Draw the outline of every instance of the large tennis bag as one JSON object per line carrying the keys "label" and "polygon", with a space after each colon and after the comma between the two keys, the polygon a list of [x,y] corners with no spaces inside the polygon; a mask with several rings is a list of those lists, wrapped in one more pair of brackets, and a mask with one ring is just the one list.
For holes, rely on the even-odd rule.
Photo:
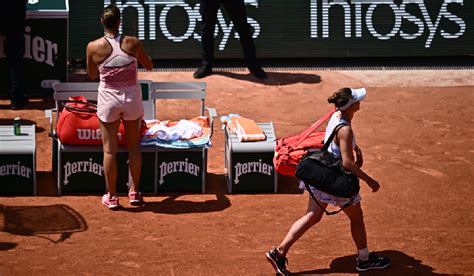
{"label": "large tennis bag", "polygon": [[[60,113],[56,128],[56,135],[62,144],[77,145],[101,145],[102,141],[99,124],[99,120],[97,114],[97,105],[91,102],[88,102],[84,96],[78,96],[76,97],[70,97],[67,101],[63,101],[63,108]],[[123,124],[121,123],[119,128],[118,137],[118,145],[125,145],[125,130]]]}
{"label": "large tennis bag", "polygon": [[284,175],[295,176],[295,170],[300,160],[306,153],[308,149],[321,148],[323,147],[323,142],[325,134],[325,131],[316,131],[316,129],[329,119],[336,110],[334,109],[329,112],[310,126],[300,134],[288,137],[277,139],[275,151],[274,164],[277,172]]}
{"label": "large tennis bag", "polygon": [[332,133],[321,149],[311,149],[303,156],[296,169],[295,176],[306,184],[311,185],[324,192],[338,197],[347,198],[351,198],[359,193],[359,180],[357,176],[351,172],[344,169],[341,159],[328,151],[329,146],[340,129],[348,124],[342,123],[335,127]]}

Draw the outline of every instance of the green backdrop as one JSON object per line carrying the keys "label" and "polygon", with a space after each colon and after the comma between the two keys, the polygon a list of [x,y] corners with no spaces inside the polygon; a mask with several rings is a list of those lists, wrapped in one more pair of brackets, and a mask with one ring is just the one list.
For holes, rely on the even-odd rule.
{"label": "green backdrop", "polygon": [[[265,58],[369,57],[468,56],[474,55],[474,1],[467,0],[259,0],[245,0],[249,22],[253,28],[258,57]],[[27,25],[25,29],[25,71],[26,75],[25,90],[30,94],[52,93],[51,83],[67,80],[68,61],[85,60],[86,43],[103,35],[100,18],[104,6],[114,2],[123,12],[122,33],[139,37],[153,59],[200,59],[200,34],[201,20],[198,0],[72,0],[29,0]],[[224,10],[219,10],[216,32],[216,58],[240,58],[242,53],[235,29]],[[0,35],[0,96],[8,94],[8,75],[5,56],[6,39]]]}
{"label": "green backdrop", "polygon": [[[266,58],[317,57],[359,57],[472,55],[474,47],[474,1],[464,0],[350,0],[343,1],[328,0],[245,0],[250,23],[253,27],[258,56]],[[99,19],[104,5],[115,2],[123,12],[123,33],[141,38],[147,50],[154,59],[184,59],[200,57],[200,32],[201,20],[199,12],[199,1],[195,0],[178,1],[146,0],[82,0],[70,2],[70,26],[69,30],[70,58],[83,59],[87,42],[102,35],[102,30]],[[216,33],[216,57],[229,58],[241,57],[240,45],[234,27],[223,9],[219,13],[219,21]]]}

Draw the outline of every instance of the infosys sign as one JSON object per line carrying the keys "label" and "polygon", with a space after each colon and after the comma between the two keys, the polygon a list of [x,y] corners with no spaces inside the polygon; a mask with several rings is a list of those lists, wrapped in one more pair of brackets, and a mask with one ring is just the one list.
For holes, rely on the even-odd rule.
{"label": "infosys sign", "polygon": [[[197,28],[202,20],[199,10],[201,8],[199,3],[193,5],[181,0],[146,0],[141,4],[137,2],[123,1],[122,3],[119,1],[114,2],[122,12],[127,8],[131,7],[137,10],[138,16],[136,23],[138,27],[138,38],[142,40],[148,40],[153,41],[157,39],[157,29],[166,39],[175,43],[183,42],[189,39],[201,41],[200,28]],[[219,10],[217,14],[218,23],[217,21],[216,35],[222,31],[222,38],[218,45],[219,50],[223,51],[232,33],[235,39],[240,39],[232,22],[224,17],[222,10]],[[183,10],[185,17],[183,21],[184,25],[184,32],[174,33],[168,23],[173,10]],[[260,31],[260,25],[256,19],[250,17],[246,18],[254,30],[253,37],[258,38]],[[258,0],[246,0],[245,3],[258,8]],[[103,5],[110,5],[113,1],[109,0],[105,0]],[[144,13],[146,9],[149,13]]]}
{"label": "infosys sign", "polygon": [[[472,55],[474,47],[474,34],[472,29],[474,21],[474,1],[462,0],[303,0],[294,1],[278,0],[245,0],[249,22],[253,29],[258,55],[264,57],[379,56],[422,56],[445,55]],[[102,7],[111,4],[116,4],[123,12],[123,22],[121,29],[124,33],[139,37],[153,58],[200,58],[201,27],[202,19],[199,12],[200,4],[198,0],[85,0],[78,3],[71,2],[70,31],[70,39],[82,42],[76,45],[71,45],[71,56],[82,57],[85,52],[83,39],[92,39],[102,31],[97,17]],[[238,34],[232,22],[225,11],[221,9],[218,13],[215,33],[217,57],[240,57],[241,53]],[[84,14],[94,7],[99,10],[90,19],[90,26]],[[78,9],[82,10],[81,24],[75,18]],[[87,37],[85,25],[89,26],[91,37]],[[75,38],[76,29],[85,36]],[[93,1],[100,1],[101,6],[93,5]],[[90,5],[83,4],[90,1]]]}
{"label": "infosys sign", "polygon": [[[329,29],[330,25],[329,16],[332,6],[341,6],[344,11],[344,33],[346,38],[359,37],[363,37],[366,33],[379,40],[390,40],[397,36],[405,40],[415,40],[421,37],[426,37],[424,48],[430,48],[434,37],[438,35],[445,39],[457,39],[466,34],[466,21],[458,15],[453,13],[448,10],[448,6],[453,5],[464,6],[464,0],[444,0],[438,10],[428,11],[425,0],[405,0],[401,1],[389,0],[351,0],[350,2],[333,0],[324,0],[319,4],[317,0],[311,0],[311,38],[329,38],[330,34]],[[393,17],[393,22],[388,22],[389,28],[389,32],[382,32],[376,29],[377,22],[374,19],[374,14],[383,8],[380,6],[386,6]],[[440,27],[440,22],[444,20],[449,21],[454,25],[453,32]],[[415,27],[409,31],[402,28],[404,22]],[[419,17],[414,13],[411,13],[407,8],[410,6],[423,16]],[[321,19],[318,19],[318,9],[322,9],[322,14]],[[318,26],[322,26],[322,33],[319,37]],[[363,13],[362,6],[368,6]],[[427,38],[425,33],[428,33]]]}

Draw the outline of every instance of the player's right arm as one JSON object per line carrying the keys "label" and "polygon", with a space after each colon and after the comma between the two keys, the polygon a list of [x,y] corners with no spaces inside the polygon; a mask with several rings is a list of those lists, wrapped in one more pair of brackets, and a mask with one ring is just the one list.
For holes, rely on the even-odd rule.
{"label": "player's right arm", "polygon": [[137,37],[131,36],[125,36],[122,43],[122,48],[123,50],[137,58],[138,62],[147,70],[152,70],[153,68],[153,62],[151,58],[146,52],[141,42]]}

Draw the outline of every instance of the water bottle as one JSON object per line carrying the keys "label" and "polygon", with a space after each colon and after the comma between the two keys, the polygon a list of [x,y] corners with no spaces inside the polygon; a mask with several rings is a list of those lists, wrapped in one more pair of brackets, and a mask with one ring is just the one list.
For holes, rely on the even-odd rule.
{"label": "water bottle", "polygon": [[17,117],[15,118],[14,119],[13,125],[14,129],[14,135],[21,135],[21,124],[20,117]]}

